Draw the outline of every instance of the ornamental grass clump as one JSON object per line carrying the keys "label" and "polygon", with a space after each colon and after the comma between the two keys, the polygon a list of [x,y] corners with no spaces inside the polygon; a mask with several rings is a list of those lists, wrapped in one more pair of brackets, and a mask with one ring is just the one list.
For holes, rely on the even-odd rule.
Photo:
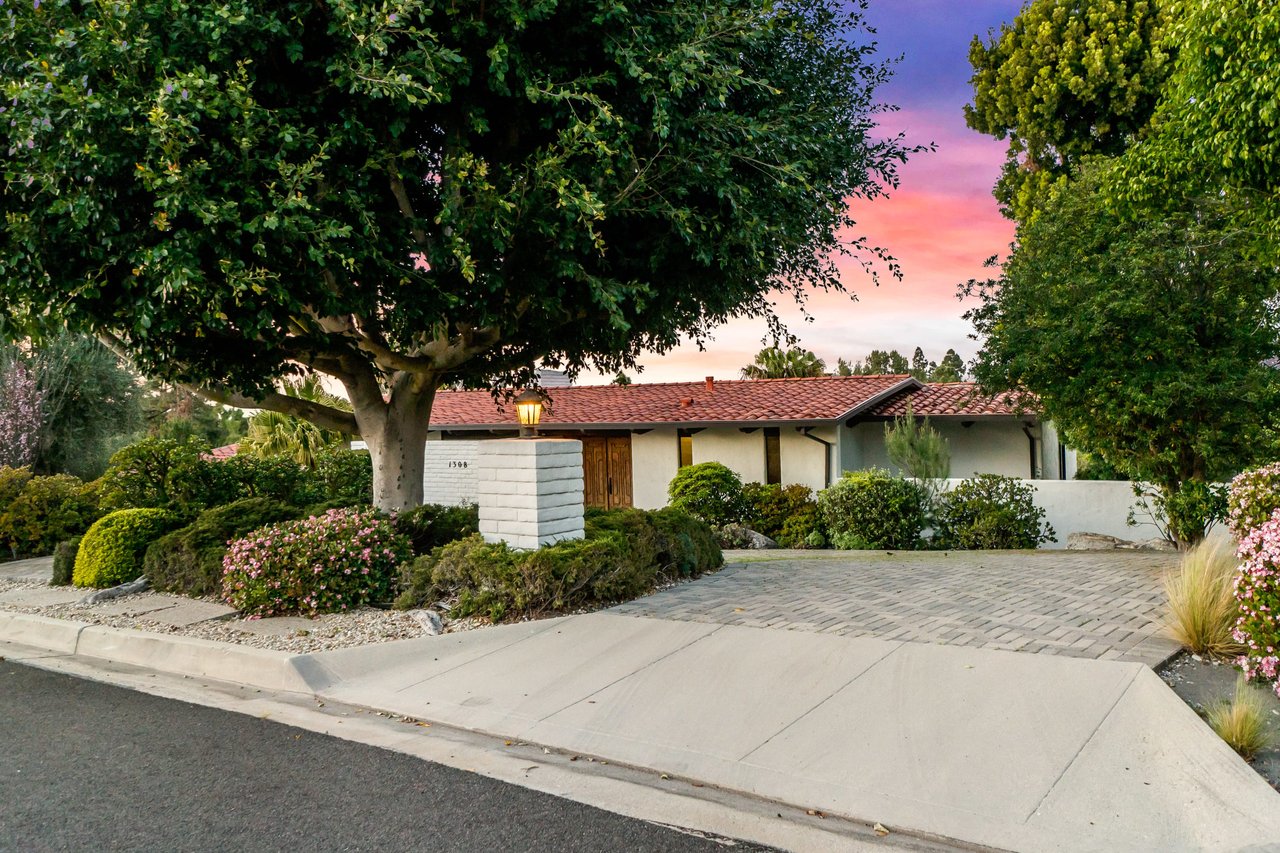
{"label": "ornamental grass clump", "polygon": [[1271,518],[1246,535],[1240,546],[1238,553],[1241,563],[1235,585],[1235,598],[1238,605],[1238,614],[1232,638],[1244,646],[1245,651],[1237,661],[1248,680],[1270,681],[1280,697],[1280,683],[1276,683],[1280,665],[1280,540],[1280,509]]}
{"label": "ornamental grass clump", "polygon": [[223,562],[222,597],[243,614],[265,616],[292,614],[313,615],[350,610],[369,604],[389,602],[399,565],[411,557],[409,539],[396,533],[389,519],[373,510],[337,509],[299,521],[260,528],[231,544]]}
{"label": "ornamental grass clump", "polygon": [[1239,655],[1243,647],[1231,636],[1238,615],[1234,591],[1238,563],[1230,546],[1219,540],[1202,542],[1184,555],[1178,568],[1165,575],[1163,583],[1168,600],[1167,627],[1170,635],[1186,649],[1196,654],[1215,656]]}
{"label": "ornamental grass clump", "polygon": [[1271,739],[1267,729],[1266,716],[1268,712],[1262,692],[1249,685],[1245,677],[1241,676],[1236,683],[1234,695],[1230,701],[1224,701],[1207,709],[1206,714],[1207,722],[1220,737],[1239,754],[1247,760],[1270,745]]}

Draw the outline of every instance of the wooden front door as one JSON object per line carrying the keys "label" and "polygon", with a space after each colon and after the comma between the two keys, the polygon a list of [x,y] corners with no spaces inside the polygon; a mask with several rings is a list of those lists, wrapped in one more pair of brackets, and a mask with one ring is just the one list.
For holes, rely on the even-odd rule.
{"label": "wooden front door", "polygon": [[590,507],[599,507],[608,509],[632,506],[632,474],[631,441],[629,435],[617,436],[585,436],[581,439],[583,447],[584,487],[584,503]]}

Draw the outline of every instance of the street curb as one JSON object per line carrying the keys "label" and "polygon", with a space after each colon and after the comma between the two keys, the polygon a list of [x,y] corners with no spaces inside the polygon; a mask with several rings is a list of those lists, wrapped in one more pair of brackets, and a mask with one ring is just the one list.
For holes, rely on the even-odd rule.
{"label": "street curb", "polygon": [[56,653],[67,654],[76,654],[80,633],[91,625],[85,623],[56,619],[34,615],[0,611],[0,642],[10,642],[34,647]]}
{"label": "street curb", "polygon": [[170,674],[211,679],[266,690],[311,694],[315,691],[294,663],[298,655],[201,639],[89,624],[34,615],[0,611],[0,642],[11,642],[56,653],[89,657],[136,666]]}

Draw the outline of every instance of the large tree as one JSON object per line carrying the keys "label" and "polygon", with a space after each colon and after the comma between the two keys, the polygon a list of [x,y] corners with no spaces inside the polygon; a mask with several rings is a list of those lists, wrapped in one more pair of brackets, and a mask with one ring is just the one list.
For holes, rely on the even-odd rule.
{"label": "large tree", "polygon": [[754,358],[752,363],[745,366],[741,372],[744,379],[766,379],[816,377],[825,375],[825,362],[811,351],[797,346],[783,349],[777,345],[761,349]]}
{"label": "large tree", "polygon": [[1171,64],[1169,41],[1165,40],[1171,0],[1031,0],[1010,23],[983,39],[975,36],[970,49],[974,98],[965,108],[965,119],[971,128],[1009,142],[1006,164],[993,192],[1006,216],[1023,222],[1046,199],[1051,188],[1069,177],[1087,156],[1120,154],[1146,126],[1159,99]]}
{"label": "large tree", "polygon": [[1113,193],[1151,211],[1178,204],[1187,193],[1229,194],[1236,200],[1237,222],[1259,237],[1258,246],[1272,263],[1280,262],[1280,72],[1280,5],[1267,0],[1187,0],[1181,4],[1170,34],[1179,47],[1176,63],[1146,137],[1125,154]]}
{"label": "large tree", "polygon": [[[771,291],[841,287],[834,259],[855,232],[847,202],[881,195],[909,151],[900,139],[875,139],[875,89],[889,74],[864,36],[861,2],[847,15],[835,0],[671,0],[622,4],[607,0],[314,0],[112,3],[49,0],[5,5],[0,30],[3,172],[0,298],[19,329],[52,315],[100,336],[150,375],[198,387],[221,402],[303,416],[321,427],[361,435],[373,453],[375,504],[388,509],[420,503],[425,439],[435,390],[453,382],[497,386],[531,380],[534,362],[612,372],[737,315],[767,314]],[[282,394],[277,382],[298,371],[331,375],[347,390],[354,412]],[[855,237],[852,250],[876,252]]]}
{"label": "large tree", "polygon": [[1129,476],[1157,486],[1172,535],[1184,544],[1203,536],[1205,485],[1228,477],[1271,451],[1266,437],[1280,404],[1280,373],[1264,362],[1277,353],[1278,328],[1268,304],[1280,280],[1275,268],[1256,262],[1249,236],[1235,228],[1229,203],[1218,197],[1203,197],[1155,218],[1131,220],[1109,208],[1105,188],[1112,176],[1095,168],[1057,192],[1036,218],[1020,226],[1015,247],[995,281],[969,283],[967,292],[980,294],[983,303],[968,313],[983,341],[974,372],[985,392],[1032,392],[1043,415],[1057,423],[1075,447],[1097,454]]}

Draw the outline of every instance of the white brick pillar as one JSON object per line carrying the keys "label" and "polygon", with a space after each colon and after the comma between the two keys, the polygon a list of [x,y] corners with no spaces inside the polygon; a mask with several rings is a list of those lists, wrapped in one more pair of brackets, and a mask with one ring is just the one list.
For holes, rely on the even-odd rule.
{"label": "white brick pillar", "polygon": [[584,538],[583,506],[584,490],[582,446],[581,441],[564,439],[501,439],[481,442],[476,459],[477,490],[480,532],[487,542],[503,541],[515,548],[532,549],[560,540]]}

